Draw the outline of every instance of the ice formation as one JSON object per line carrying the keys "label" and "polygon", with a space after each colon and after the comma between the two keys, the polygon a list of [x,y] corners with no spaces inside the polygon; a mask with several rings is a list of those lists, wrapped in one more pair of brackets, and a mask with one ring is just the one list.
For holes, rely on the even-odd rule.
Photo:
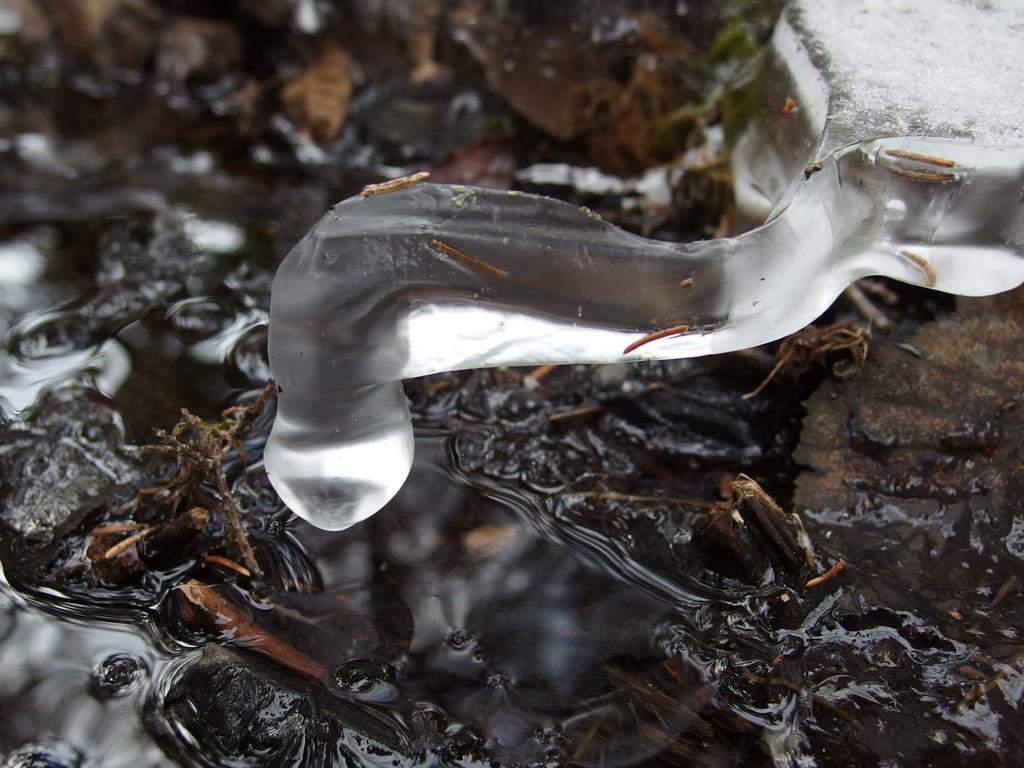
{"label": "ice formation", "polygon": [[[934,112],[920,99],[901,110],[900,95],[869,87],[859,103],[857,66],[875,66],[858,58],[880,40],[876,24],[849,24],[844,35],[819,16],[828,8],[849,15],[843,0],[807,1],[792,5],[779,23],[763,64],[741,95],[752,105],[733,139],[738,200],[748,211],[769,216],[765,225],[736,238],[675,245],[643,239],[605,223],[584,209],[533,195],[423,183],[380,194],[357,196],[334,207],[291,252],[280,267],[273,287],[269,344],[272,367],[280,389],[278,414],[265,453],[265,465],[275,487],[292,510],[324,529],[342,529],[373,514],[398,492],[412,464],[413,436],[401,379],[442,371],[477,367],[687,357],[746,348],[780,338],[813,321],[848,284],[866,275],[880,275],[953,293],[981,296],[1024,283],[1024,141],[999,114],[975,114],[970,122],[944,104]],[[871,13],[896,13],[915,33],[887,67],[912,66],[917,46],[930,44],[929,5],[903,1],[864,6]],[[942,9],[961,7],[975,30],[998,25],[1002,41],[1010,9],[942,1]],[[1022,103],[1013,67],[1000,72],[983,65],[969,77],[1002,78],[1011,117]],[[643,336],[666,327],[680,331],[623,353]],[[944,70],[914,74],[923,78],[946,76]],[[796,110],[780,110],[788,97],[797,102]],[[907,135],[891,136],[893,126],[904,126]]]}

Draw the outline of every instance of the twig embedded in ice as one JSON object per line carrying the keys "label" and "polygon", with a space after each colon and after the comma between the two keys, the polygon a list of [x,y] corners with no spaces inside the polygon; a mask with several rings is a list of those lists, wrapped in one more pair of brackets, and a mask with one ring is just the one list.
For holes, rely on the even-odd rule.
{"label": "twig embedded in ice", "polygon": [[914,161],[944,168],[952,168],[956,166],[955,161],[943,158],[905,150],[895,149],[890,149],[884,153],[890,156]]}
{"label": "twig embedded in ice", "polygon": [[930,287],[934,286],[937,278],[934,269],[925,257],[908,250],[902,250],[899,255],[906,261],[921,272],[925,286]]}
{"label": "twig embedded in ice", "polygon": [[682,324],[654,332],[653,332],[630,344],[624,349],[622,354],[626,355],[640,347],[656,340],[668,337],[683,335],[689,331],[689,326],[686,324]]}
{"label": "twig embedded in ice", "polygon": [[468,266],[483,274],[504,278],[508,277],[508,271],[493,266],[484,261],[468,255],[448,244],[436,239],[428,241],[431,248]]}

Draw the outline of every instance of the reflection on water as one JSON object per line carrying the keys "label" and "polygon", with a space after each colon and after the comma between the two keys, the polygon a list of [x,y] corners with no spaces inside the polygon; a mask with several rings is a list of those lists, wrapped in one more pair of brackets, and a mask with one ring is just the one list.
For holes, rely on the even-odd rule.
{"label": "reflection on water", "polygon": [[0,678],[0,748],[17,751],[23,758],[31,754],[56,756],[52,763],[17,762],[12,754],[7,757],[12,765],[74,765],[85,755],[96,764],[115,766],[158,766],[166,759],[144,729],[139,714],[153,670],[164,662],[162,655],[130,628],[68,621],[23,605],[4,584],[0,589],[0,666],[5,672]]}
{"label": "reflection on water", "polygon": [[[129,223],[65,227],[48,257],[54,268],[19,271],[19,283],[35,292],[6,294],[9,328],[0,385],[7,388],[11,473],[26,451],[62,464],[58,493],[93,510],[62,525],[60,514],[43,515],[25,498],[4,513],[11,532],[2,544],[6,573],[0,658],[10,672],[0,683],[0,747],[24,761],[44,756],[54,764],[162,764],[168,755],[184,764],[376,762],[385,756],[414,764],[439,760],[634,765],[654,754],[724,756],[722,727],[741,728],[742,722],[718,713],[701,670],[670,652],[664,638],[675,612],[667,601],[608,572],[598,559],[577,558],[541,524],[541,499],[509,485],[496,494],[490,481],[455,469],[456,439],[436,405],[418,433],[416,470],[400,497],[371,523],[331,535],[286,517],[257,460],[268,426],[265,419],[246,445],[251,463],[232,467],[233,490],[269,574],[256,588],[194,555],[147,552],[148,575],[96,571],[88,532],[124,498],[129,480],[148,426],[170,424],[181,404],[207,414],[261,383],[265,374],[266,271],[251,265],[233,266],[230,256],[196,258],[187,215],[165,214]],[[194,615],[174,584],[202,580],[246,622],[227,628]],[[83,288],[65,285],[57,277],[79,258],[97,270]],[[104,363],[112,348],[120,354],[116,377]],[[107,395],[85,408],[79,398],[90,390]],[[50,309],[51,298],[69,296],[72,301]],[[252,637],[273,638],[269,651]],[[57,453],[45,447],[60,433]],[[97,585],[96,577],[125,581]]]}
{"label": "reflection on water", "polygon": [[326,534],[288,516],[259,463],[271,416],[262,417],[245,443],[248,464],[230,458],[227,478],[266,575],[255,581],[217,560],[224,522],[211,513],[202,530],[172,530],[167,512],[135,521],[158,530],[122,562],[103,557],[126,533],[106,539],[88,533],[123,518],[114,510],[166,468],[135,448],[178,420],[183,406],[207,418],[254,395],[267,380],[266,319],[274,260],[322,213],[336,182],[275,179],[273,190],[222,172],[213,153],[182,155],[164,147],[134,169],[150,186],[146,204],[116,177],[102,190],[80,184],[15,196],[0,217],[0,520],[0,555],[6,580],[0,591],[0,747],[11,765],[539,765],[873,764],[888,759],[959,765],[965,753],[998,762],[1018,746],[1019,669],[1003,663],[987,694],[956,704],[982,684],[964,672],[992,659],[1019,659],[1020,595],[1008,587],[997,612],[992,605],[1009,575],[1020,572],[1019,524],[1005,540],[986,509],[916,519],[897,505],[806,515],[815,544],[849,559],[851,576],[814,590],[770,567],[745,577],[728,551],[708,543],[706,520],[726,474],[751,473],[788,509],[803,390],[742,401],[766,372],[753,356],[634,366],[563,367],[539,382],[514,369],[451,374],[406,383],[417,425],[417,462],[403,492],[375,518],[341,534]]}

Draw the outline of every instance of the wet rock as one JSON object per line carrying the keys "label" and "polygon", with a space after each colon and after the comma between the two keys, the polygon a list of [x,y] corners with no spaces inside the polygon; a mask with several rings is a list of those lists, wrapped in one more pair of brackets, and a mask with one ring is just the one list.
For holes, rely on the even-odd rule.
{"label": "wet rock", "polygon": [[55,356],[97,345],[155,308],[163,308],[184,292],[190,280],[194,281],[211,268],[211,260],[196,255],[185,235],[181,218],[169,215],[156,217],[148,237],[140,238],[137,231],[125,226],[115,226],[107,231],[97,244],[100,255],[94,292],[67,306],[24,318],[13,329],[9,343],[12,353],[21,358],[32,360]]}
{"label": "wet rock", "polygon": [[[984,313],[959,313],[922,327],[902,345],[878,344],[858,377],[847,382],[828,380],[807,402],[808,413],[795,459],[808,467],[797,479],[795,497],[812,539],[848,562],[844,580],[826,614],[804,624],[805,652],[799,655],[801,685],[835,705],[855,703],[858,722],[886,721],[888,730],[871,741],[865,762],[897,752],[910,762],[923,763],[954,738],[962,756],[1000,763],[1000,738],[1015,740],[1019,718],[1017,697],[997,684],[1002,674],[1019,675],[1018,629],[1024,621],[1024,606],[1015,591],[1024,575],[1024,564],[1013,552],[1022,512],[1024,423],[1020,385],[1024,377],[1024,320],[990,310]],[[917,692],[912,702],[903,695],[907,689]]]}
{"label": "wet rock", "polygon": [[3,763],[3,768],[78,768],[84,763],[84,755],[77,748],[66,742],[54,739],[49,739],[24,745],[8,754],[7,758]]}
{"label": "wet rock", "polygon": [[698,61],[694,23],[709,14],[695,9],[686,14],[669,13],[666,3],[624,3],[619,0],[604,0],[600,2],[551,4],[539,3],[487,6],[452,15],[453,34],[480,63],[491,86],[521,115],[545,132],[563,141],[582,136],[596,159],[606,166],[629,168],[664,157],[668,146],[683,137],[673,135],[671,114],[695,96],[695,67]]}
{"label": "wet rock", "polygon": [[219,646],[206,645],[199,660],[186,668],[170,685],[169,689],[147,722],[174,758],[199,759],[205,764],[315,765],[364,764],[370,759],[394,758],[398,766],[406,760],[405,738],[384,722],[373,722],[370,716],[350,713],[343,702],[323,701],[307,687],[301,687],[256,667],[240,656]]}
{"label": "wet rock", "polygon": [[173,727],[189,734],[208,757],[216,762],[229,762],[261,755],[274,764],[309,762],[318,758],[322,760],[325,745],[314,736],[321,732],[321,714],[313,699],[296,688],[259,672],[235,654],[210,644],[204,648],[203,656],[173,683],[162,704],[162,714]]}
{"label": "wet rock", "polygon": [[75,525],[88,513],[100,507],[138,478],[140,466],[135,448],[124,443],[124,427],[118,413],[100,401],[94,393],[80,386],[68,386],[52,391],[21,419],[0,426],[0,521],[19,537],[47,543],[57,530],[66,530]]}
{"label": "wet rock", "polygon": [[1008,316],[957,316],[924,327],[902,346],[882,345],[862,378],[848,386],[829,381],[807,402],[808,414],[795,460],[813,468],[797,480],[796,503],[812,509],[852,509],[896,499],[901,508],[917,517],[938,514],[943,508],[979,506],[995,511],[1018,503],[1016,490],[1024,485],[1018,459],[1021,423],[1019,383],[1024,375],[1022,332],[1024,322]]}

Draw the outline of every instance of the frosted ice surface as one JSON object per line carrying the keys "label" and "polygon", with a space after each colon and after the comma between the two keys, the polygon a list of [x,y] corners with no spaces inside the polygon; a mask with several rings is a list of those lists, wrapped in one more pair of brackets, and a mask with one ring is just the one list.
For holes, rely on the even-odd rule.
{"label": "frosted ice surface", "polygon": [[983,142],[1024,142],[1024,100],[1020,96],[1024,78],[1024,3],[1019,0],[802,0],[790,7],[791,22],[805,34],[811,54],[820,57],[832,90],[832,119],[874,129],[878,134],[967,136]]}
{"label": "frosted ice surface", "polygon": [[[582,362],[602,363],[694,356],[746,348],[780,338],[813,321],[848,284],[865,275],[880,275],[952,293],[980,296],[1024,283],[1024,142],[1019,141],[1024,94],[1007,82],[1017,76],[1021,41],[1018,7],[995,4],[810,2],[792,7],[779,24],[752,91],[758,100],[734,143],[733,158],[739,204],[771,214],[763,225],[737,238],[682,244],[649,241],[609,225],[584,209],[539,196],[422,183],[385,194],[354,197],[335,206],[285,258],[274,281],[269,336],[271,364],[280,389],[278,414],[265,452],[265,466],[275,487],[292,510],[323,528],[342,529],[375,513],[401,488],[412,464],[413,436],[402,379],[440,371],[492,366]],[[650,332],[676,330],[635,348]],[[779,110],[788,97],[797,109]]]}

